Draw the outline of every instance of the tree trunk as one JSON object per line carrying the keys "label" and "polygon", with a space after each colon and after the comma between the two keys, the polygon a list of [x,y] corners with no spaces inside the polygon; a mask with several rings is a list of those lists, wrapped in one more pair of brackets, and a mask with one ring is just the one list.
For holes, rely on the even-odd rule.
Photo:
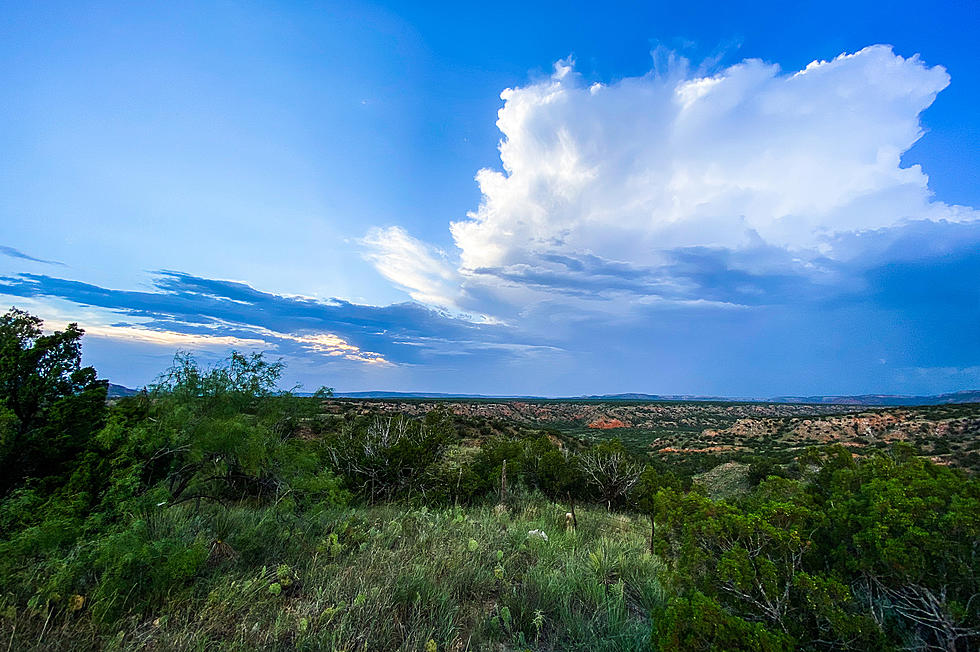
{"label": "tree trunk", "polygon": [[568,496],[570,504],[570,510],[572,517],[573,529],[577,530],[577,518],[575,512],[575,506],[574,499],[569,491]]}
{"label": "tree trunk", "polygon": [[655,545],[655,523],[654,516],[651,512],[650,516],[651,528],[650,549],[650,553],[654,555]]}

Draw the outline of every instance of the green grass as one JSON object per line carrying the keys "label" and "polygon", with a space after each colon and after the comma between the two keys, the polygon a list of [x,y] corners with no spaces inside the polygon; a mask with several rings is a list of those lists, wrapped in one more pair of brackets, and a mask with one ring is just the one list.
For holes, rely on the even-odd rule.
{"label": "green grass", "polygon": [[[88,595],[82,610],[40,606],[19,611],[0,599],[0,647],[13,649],[228,650],[260,649],[333,650],[633,650],[649,647],[650,614],[661,606],[665,596],[658,579],[662,565],[649,553],[646,522],[594,508],[578,510],[579,529],[565,529],[565,508],[535,496],[518,498],[504,513],[492,507],[417,509],[392,505],[331,510],[309,518],[288,517],[271,509],[211,508],[202,516],[188,505],[162,510],[146,519],[155,536],[183,537],[189,543],[205,541],[211,556],[195,576],[147,609],[124,608],[121,616],[98,620],[105,608]],[[548,541],[527,534],[533,529],[545,532]]]}
{"label": "green grass", "polygon": [[735,462],[729,462],[717,466],[709,471],[695,476],[694,480],[705,487],[708,496],[714,500],[735,498],[747,494],[751,488],[748,478],[749,465]]}

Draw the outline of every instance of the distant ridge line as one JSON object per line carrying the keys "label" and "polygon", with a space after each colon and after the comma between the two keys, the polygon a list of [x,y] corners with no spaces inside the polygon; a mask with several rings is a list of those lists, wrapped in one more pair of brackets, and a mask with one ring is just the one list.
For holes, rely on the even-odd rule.
{"label": "distant ridge line", "polygon": [[[528,395],[504,395],[460,394],[429,392],[365,391],[357,392],[336,392],[333,397],[352,399],[428,399],[451,400],[525,400],[594,401],[598,402],[607,401],[685,402],[780,403],[871,406],[919,406],[953,404],[980,403],[980,390],[965,390],[955,392],[922,396],[879,394],[849,395],[754,397],[732,397],[689,395],[662,395],[639,393],[626,393],[561,397],[551,397]],[[116,398],[133,395],[138,391],[118,384],[109,384],[109,397]],[[311,395],[306,392],[299,395]]]}
{"label": "distant ridge line", "polygon": [[558,397],[529,396],[525,395],[497,395],[370,391],[364,392],[339,392],[334,395],[339,398],[366,399],[404,398],[409,399],[472,399],[495,400],[556,400],[681,402],[745,402],[887,406],[907,406],[980,403],[980,390],[965,390],[956,392],[924,396],[878,394],[848,395],[756,397],[733,397],[690,395],[661,395],[638,393],[628,393]]}

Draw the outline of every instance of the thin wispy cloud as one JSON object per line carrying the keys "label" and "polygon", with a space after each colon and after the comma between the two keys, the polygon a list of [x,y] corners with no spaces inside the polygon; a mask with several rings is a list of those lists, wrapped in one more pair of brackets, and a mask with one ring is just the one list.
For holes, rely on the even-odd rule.
{"label": "thin wispy cloud", "polygon": [[65,266],[64,263],[56,261],[42,259],[32,256],[12,247],[0,245],[0,254],[13,258],[50,265]]}
{"label": "thin wispy cloud", "polygon": [[[488,349],[515,354],[536,349],[534,344],[513,340],[512,333],[498,327],[475,323],[410,302],[383,307],[360,305],[337,299],[325,300],[287,296],[261,291],[240,282],[202,278],[172,270],[156,274],[153,291],[124,291],[43,275],[27,273],[0,278],[0,294],[28,298],[54,298],[105,311],[105,323],[87,327],[93,336],[171,346],[175,348],[229,348],[270,349],[287,356],[314,355],[368,365],[416,364],[427,357],[448,355],[455,356]],[[472,348],[457,344],[472,341]]]}

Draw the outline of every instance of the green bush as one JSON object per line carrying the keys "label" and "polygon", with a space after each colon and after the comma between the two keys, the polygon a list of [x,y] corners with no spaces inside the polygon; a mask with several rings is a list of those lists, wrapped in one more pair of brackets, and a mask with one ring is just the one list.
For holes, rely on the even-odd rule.
{"label": "green bush", "polygon": [[696,591],[690,598],[674,598],[659,617],[655,626],[653,649],[663,652],[785,652],[794,649],[794,641],[784,634],[771,632],[758,622],[751,622],[731,615],[715,601]]}
{"label": "green bush", "polygon": [[[690,482],[690,470],[718,463],[711,455],[643,465],[619,440],[604,440],[592,446],[497,422],[482,443],[466,439],[482,425],[436,409],[422,417],[319,415],[327,391],[306,399],[278,389],[282,365],[238,354],[208,369],[182,353],[152,390],[105,405],[103,385],[79,362],[78,329],[42,336],[39,321],[15,310],[0,319],[0,464],[15,472],[4,477],[0,514],[0,637],[9,649],[352,649],[409,650],[477,649],[603,650],[972,649],[980,640],[980,480],[923,459],[919,451],[904,445],[856,456],[841,446],[805,450],[797,460],[746,455],[755,488],[726,500],[712,500]],[[505,464],[508,500],[497,504]]]}

